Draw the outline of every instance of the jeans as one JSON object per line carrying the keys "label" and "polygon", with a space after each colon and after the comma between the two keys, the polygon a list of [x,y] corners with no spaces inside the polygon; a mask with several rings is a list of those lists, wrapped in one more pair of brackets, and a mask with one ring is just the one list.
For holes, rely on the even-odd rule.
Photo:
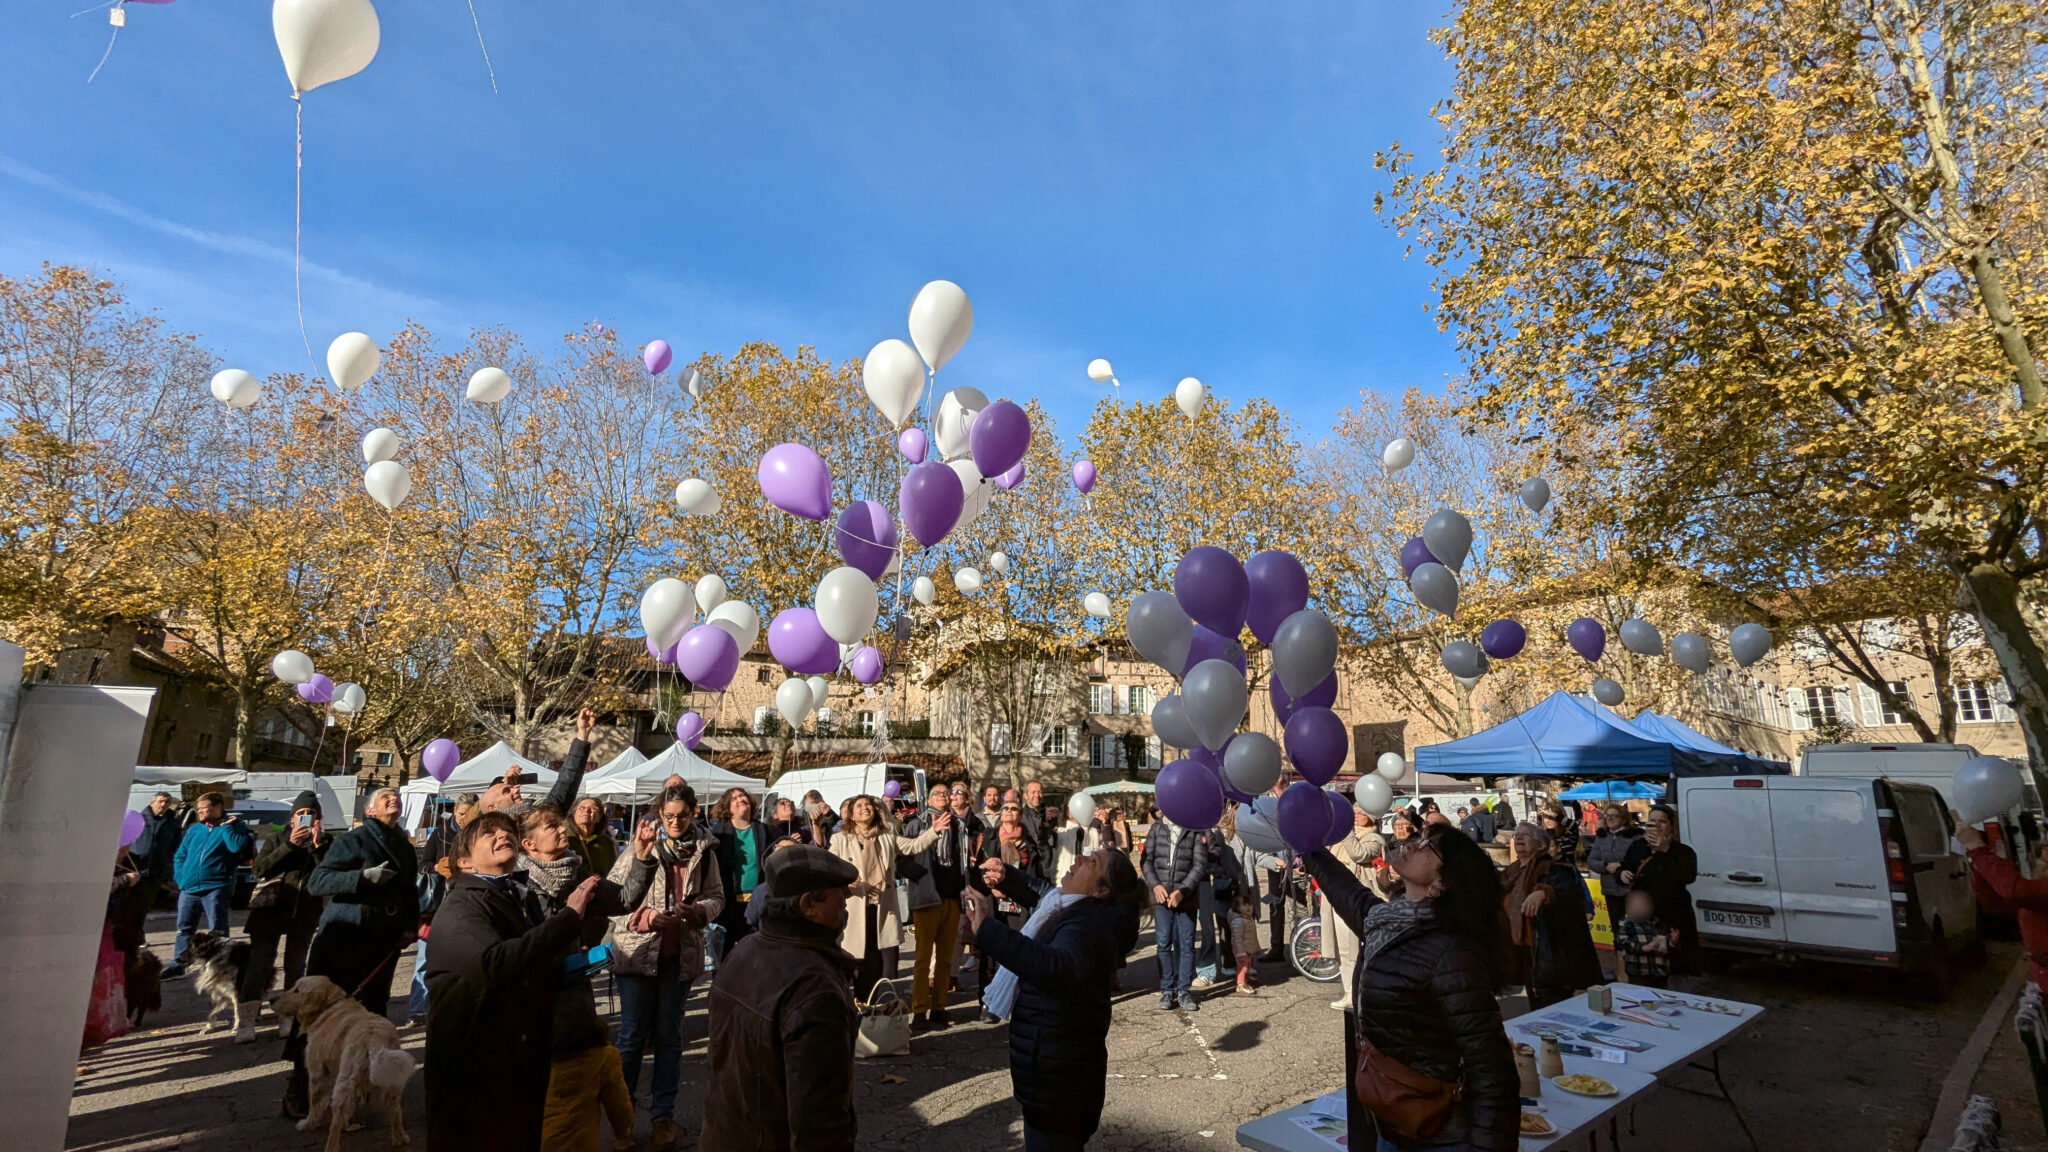
{"label": "jeans", "polygon": [[412,974],[408,1007],[408,1019],[424,1019],[429,1010],[429,997],[424,975],[428,944],[428,940],[422,936],[417,942],[414,968]]}
{"label": "jeans", "polygon": [[1153,908],[1161,993],[1187,995],[1191,990],[1195,960],[1195,913],[1191,907],[1170,908],[1163,904],[1155,904]]}
{"label": "jeans", "polygon": [[1322,943],[1324,952],[1338,961],[1343,1000],[1347,1004],[1355,1004],[1354,985],[1358,958],[1361,954],[1360,940],[1329,903],[1325,902],[1321,915]]}
{"label": "jeans", "polygon": [[1195,970],[1197,975],[1212,981],[1219,976],[1219,956],[1215,910],[1218,906],[1211,881],[1205,879],[1198,890],[1196,906],[1196,923]]}
{"label": "jeans", "polygon": [[232,891],[230,886],[206,892],[181,891],[178,896],[176,918],[176,932],[173,954],[173,964],[181,964],[188,949],[192,932],[200,928],[202,914],[204,913],[206,929],[216,933],[225,934],[229,931]]}
{"label": "jeans", "polygon": [[628,1093],[636,1093],[641,1064],[650,1036],[654,1044],[654,1081],[651,1087],[651,1115],[655,1120],[672,1119],[679,1086],[683,1014],[691,983],[678,978],[680,957],[662,957],[655,975],[614,974],[621,1006],[621,1020],[617,1043]]}
{"label": "jeans", "polygon": [[1024,1126],[1024,1152],[1079,1152],[1086,1147],[1087,1139],[1063,1134],[1048,1133],[1034,1128],[1027,1122]]}

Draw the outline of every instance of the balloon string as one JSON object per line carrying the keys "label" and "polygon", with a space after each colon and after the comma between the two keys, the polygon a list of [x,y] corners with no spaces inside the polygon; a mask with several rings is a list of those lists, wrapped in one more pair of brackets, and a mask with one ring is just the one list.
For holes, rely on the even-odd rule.
{"label": "balloon string", "polygon": [[317,773],[318,758],[324,746],[324,740],[326,728],[323,715],[323,721],[310,766]]}
{"label": "balloon string", "polygon": [[494,71],[482,33],[473,0],[469,0],[468,6],[484,61],[486,65],[494,95],[498,94]]}
{"label": "balloon string", "polygon": [[112,49],[121,29],[120,25],[115,25],[111,33],[107,44],[102,56],[88,77],[88,84],[92,83],[101,69],[110,57]]}
{"label": "balloon string", "polygon": [[294,207],[294,287],[298,324],[301,332],[303,345],[314,377],[318,377],[318,368],[313,359],[303,313],[302,270],[303,136],[303,104],[299,93],[295,91],[292,97],[295,107],[295,184]]}

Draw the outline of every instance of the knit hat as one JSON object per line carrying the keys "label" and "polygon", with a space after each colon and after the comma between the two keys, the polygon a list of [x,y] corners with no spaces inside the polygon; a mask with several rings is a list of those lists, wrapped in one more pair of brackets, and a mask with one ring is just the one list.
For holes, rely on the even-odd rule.
{"label": "knit hat", "polygon": [[304,790],[297,795],[292,803],[292,811],[310,810],[316,813],[321,812],[321,806],[316,792],[312,790]]}
{"label": "knit hat", "polygon": [[812,892],[846,887],[860,876],[854,865],[824,849],[811,845],[792,845],[770,854],[764,866],[769,896],[791,898]]}

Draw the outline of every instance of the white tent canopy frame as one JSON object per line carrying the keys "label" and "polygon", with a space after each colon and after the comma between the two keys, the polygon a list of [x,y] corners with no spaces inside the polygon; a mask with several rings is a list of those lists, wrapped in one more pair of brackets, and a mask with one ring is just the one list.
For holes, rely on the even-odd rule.
{"label": "white tent canopy frame", "polygon": [[400,790],[407,795],[450,796],[465,792],[481,792],[492,783],[502,779],[508,769],[517,766],[522,773],[535,773],[537,782],[522,789],[522,794],[532,797],[545,795],[556,779],[557,773],[519,754],[503,741],[499,741],[476,756],[458,765],[443,782],[426,775],[408,782]]}
{"label": "white tent canopy frame", "polygon": [[648,803],[659,795],[663,782],[671,775],[679,776],[697,792],[699,806],[707,809],[715,798],[711,793],[732,787],[742,787],[757,792],[763,785],[761,779],[727,771],[700,757],[679,742],[651,758],[642,757],[638,764],[629,763],[629,756],[639,754],[632,748],[584,779],[579,794],[620,803]]}

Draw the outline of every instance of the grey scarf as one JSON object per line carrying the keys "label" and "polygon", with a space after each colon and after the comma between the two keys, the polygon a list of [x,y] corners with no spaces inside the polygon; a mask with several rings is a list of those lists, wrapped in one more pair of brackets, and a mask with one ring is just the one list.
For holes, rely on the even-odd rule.
{"label": "grey scarf", "polygon": [[1396,938],[1411,929],[1433,923],[1435,919],[1433,900],[1395,899],[1376,904],[1366,914],[1360,939],[1360,968],[1369,967],[1376,955]]}
{"label": "grey scarf", "polygon": [[525,856],[520,857],[517,867],[527,873],[531,885],[558,907],[582,879],[586,871],[581,858],[573,852],[565,852],[554,861],[544,862]]}

